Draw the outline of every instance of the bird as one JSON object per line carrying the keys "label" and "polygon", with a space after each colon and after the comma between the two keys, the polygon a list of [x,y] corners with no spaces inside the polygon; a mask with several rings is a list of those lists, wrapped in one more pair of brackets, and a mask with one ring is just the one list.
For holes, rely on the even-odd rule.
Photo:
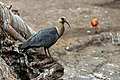
{"label": "bird", "polygon": [[70,28],[70,25],[67,21],[65,17],[60,17],[57,22],[57,26],[55,27],[51,27],[43,29],[39,31],[26,40],[20,47],[22,50],[23,48],[23,52],[25,52],[30,48],[36,48],[43,47],[44,49],[45,54],[48,58],[52,58],[49,50],[50,47],[57,42],[57,41],[63,34],[65,30],[64,23],[67,23]]}
{"label": "bird", "polygon": [[96,17],[91,19],[91,24],[93,28],[95,33],[97,33],[97,28],[99,23],[97,18]]}

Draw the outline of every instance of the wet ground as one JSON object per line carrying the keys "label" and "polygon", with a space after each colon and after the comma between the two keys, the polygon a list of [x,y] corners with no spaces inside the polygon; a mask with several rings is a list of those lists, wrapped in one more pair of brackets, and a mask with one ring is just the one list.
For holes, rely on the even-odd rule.
{"label": "wet ground", "polygon": [[[110,36],[109,34],[118,32],[119,34],[120,28],[120,1],[118,0],[0,0],[3,2],[7,4],[8,5],[13,5],[13,9],[18,9],[21,15],[20,15],[26,22],[30,26],[35,30],[37,31],[43,28],[56,25],[56,20],[61,16],[65,16],[71,25],[71,28],[67,27],[67,24],[66,26],[66,30],[64,34],[55,45],[50,48],[51,52],[55,59],[56,58],[63,65],[65,69],[65,73],[63,77],[62,78],[66,80],[120,80],[120,49],[119,45],[113,45],[111,39],[108,41],[103,40],[101,45],[90,45],[85,47],[81,49],[68,51],[64,48],[70,47],[68,46],[78,45],[85,42],[89,37],[95,35],[93,34],[88,34],[87,32],[91,27],[90,23],[90,19],[94,17],[98,17],[99,21],[100,34],[101,33],[107,34]],[[113,34],[116,35],[118,34]]]}

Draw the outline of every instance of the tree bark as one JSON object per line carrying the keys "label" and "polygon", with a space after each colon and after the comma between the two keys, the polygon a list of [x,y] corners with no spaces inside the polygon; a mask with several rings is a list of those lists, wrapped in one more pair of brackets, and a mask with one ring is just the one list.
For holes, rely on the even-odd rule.
{"label": "tree bark", "polygon": [[[29,50],[23,54],[19,48],[19,44],[20,42],[24,42],[27,39],[32,35],[36,33],[36,32],[29,27],[20,17],[19,15],[12,12],[17,10],[11,10],[11,8],[6,7],[1,1],[0,4],[0,53],[1,55],[0,60],[1,60],[0,64],[1,70],[0,68],[1,73],[0,77],[4,77],[0,79],[0,80],[4,78],[8,79],[9,80],[15,80],[19,79],[24,80],[56,80],[60,78],[64,73],[64,69],[63,66],[56,61],[52,61],[52,60],[48,58],[47,59],[45,55],[43,55],[41,49],[36,50],[38,51]],[[11,69],[13,70],[12,72],[10,71]],[[16,74],[15,76],[11,74]],[[5,68],[6,70],[3,69]],[[4,74],[6,75],[3,75]]]}

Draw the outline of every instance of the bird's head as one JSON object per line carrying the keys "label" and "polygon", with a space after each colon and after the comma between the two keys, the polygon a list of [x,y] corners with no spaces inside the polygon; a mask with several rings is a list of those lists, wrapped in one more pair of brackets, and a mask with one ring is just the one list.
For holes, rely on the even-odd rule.
{"label": "bird's head", "polygon": [[66,23],[67,23],[70,28],[70,24],[67,22],[65,17],[60,17],[58,20],[58,22],[63,24]]}

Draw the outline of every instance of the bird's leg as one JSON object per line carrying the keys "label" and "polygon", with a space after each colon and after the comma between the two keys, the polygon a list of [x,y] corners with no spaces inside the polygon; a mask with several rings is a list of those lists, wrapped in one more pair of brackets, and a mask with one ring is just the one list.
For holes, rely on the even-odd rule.
{"label": "bird's leg", "polygon": [[51,56],[51,55],[48,48],[47,47],[47,51],[50,58]]}
{"label": "bird's leg", "polygon": [[47,48],[47,51],[49,55],[49,59],[50,57],[53,61],[53,59],[49,51],[49,48]]}
{"label": "bird's leg", "polygon": [[94,33],[97,34],[98,32],[97,33],[97,28],[98,27],[94,26]]}
{"label": "bird's leg", "polygon": [[46,50],[46,48],[44,48],[45,56],[46,57],[48,57]]}

